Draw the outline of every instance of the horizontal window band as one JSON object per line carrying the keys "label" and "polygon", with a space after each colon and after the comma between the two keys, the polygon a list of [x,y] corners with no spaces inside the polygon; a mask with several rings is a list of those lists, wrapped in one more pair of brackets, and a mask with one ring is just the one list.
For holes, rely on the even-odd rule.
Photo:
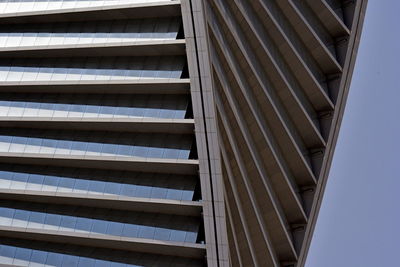
{"label": "horizontal window band", "polygon": [[199,160],[169,159],[153,159],[149,158],[145,159],[141,158],[119,157],[91,156],[80,156],[66,155],[48,154],[26,153],[18,153],[0,152],[0,163],[7,163],[30,164],[38,165],[57,166],[84,168],[88,168],[112,170],[119,170],[141,172],[146,172],[170,174],[195,175],[198,175],[199,167]]}
{"label": "horizontal window band", "polygon": [[118,238],[106,235],[92,234],[88,235],[86,234],[76,233],[73,235],[67,232],[35,229],[22,229],[14,227],[0,227],[0,235],[4,238],[14,238],[38,241],[51,242],[61,242],[65,244],[86,246],[112,249],[129,251],[145,253],[149,253],[172,256],[183,256],[187,258],[204,259],[205,255],[205,245],[201,244],[174,242],[152,240],[137,238]]}
{"label": "horizontal window band", "polygon": [[130,4],[145,4],[161,2],[170,0],[101,0],[74,0],[76,1],[71,0],[63,1],[58,0],[42,1],[44,0],[18,1],[15,0],[11,1],[3,1],[0,5],[0,13],[6,14],[9,13],[13,13],[33,11],[46,11],[67,9],[67,10],[71,9],[82,8],[103,7],[119,5]]}
{"label": "horizontal window band", "polygon": [[0,92],[5,93],[39,93],[37,92],[46,93],[66,93],[87,94],[91,93],[96,94],[172,94],[190,94],[190,79],[144,79],[140,80],[119,80],[99,81],[95,80],[79,81],[31,81],[9,82],[0,82]]}
{"label": "horizontal window band", "polygon": [[198,177],[191,175],[181,175],[173,174],[134,172],[130,171],[110,170],[67,167],[40,165],[4,164],[0,164],[0,188],[4,190],[34,190],[43,194],[70,193],[82,194],[84,193],[93,197],[108,197],[112,199],[128,197],[154,199],[163,199],[177,201],[192,201],[195,196],[196,186],[198,183]]}
{"label": "horizontal window band", "polygon": [[175,40],[178,36],[181,25],[181,20],[178,16],[168,18],[159,18],[132,20],[133,19],[113,20],[102,20],[79,22],[73,22],[37,23],[0,25],[0,47],[41,46],[83,44],[106,43],[114,43],[143,41],[147,42],[158,41]]}
{"label": "horizontal window band", "polygon": [[185,64],[185,58],[181,56],[168,56],[154,57],[150,56],[144,57],[76,57],[54,58],[41,58],[39,59],[25,58],[0,59],[0,78],[2,82],[23,81],[63,81],[68,80],[73,81],[88,80],[86,81],[95,80],[105,81],[112,80],[131,80],[154,79],[177,79],[181,78]]}
{"label": "horizontal window band", "polygon": [[[175,148],[153,147],[142,145],[129,145],[97,143],[91,142],[69,141],[53,139],[28,138],[16,136],[0,136],[0,152],[38,154],[68,155],[79,156],[93,156],[116,157],[150,158],[173,159],[189,159],[191,147],[181,148]],[[4,141],[4,139],[12,139],[14,141]]]}
{"label": "horizontal window band", "polygon": [[[88,21],[97,20],[102,17],[106,17],[112,19],[132,19],[153,18],[168,17],[181,16],[181,10],[180,1],[157,0],[156,2],[136,4],[124,4],[109,6],[102,6],[81,8],[48,10],[31,11],[14,13],[6,13],[0,14],[0,23],[8,24],[19,23],[46,23],[72,21]],[[84,16],[81,15],[84,11]]]}
{"label": "horizontal window band", "polygon": [[202,205],[200,202],[190,201],[183,201],[164,199],[151,199],[111,195],[97,195],[61,192],[51,192],[28,190],[0,189],[0,197],[4,200],[27,201],[34,203],[44,203],[61,204],[81,206],[101,208],[120,210],[139,212],[156,213],[174,215],[200,217],[202,209]]}
{"label": "horizontal window band", "polygon": [[33,46],[3,47],[0,48],[0,58],[35,58],[56,57],[60,57],[64,56],[68,57],[84,55],[93,57],[102,54],[109,56],[161,56],[182,55],[186,55],[185,40],[162,41],[142,41],[132,42],[128,41],[95,43],[91,44],[72,44]]}
{"label": "horizontal window band", "polygon": [[0,152],[23,153],[56,154],[75,155],[114,156],[122,156],[146,158],[185,159],[189,159],[190,154],[194,137],[193,135],[177,134],[145,133],[134,133],[107,131],[74,131],[70,129],[59,129],[11,128],[2,128],[0,131]]}
{"label": "horizontal window band", "polygon": [[192,114],[187,114],[190,100],[188,95],[152,94],[138,94],[134,95],[118,94],[69,94],[61,93],[57,94],[43,93],[22,94],[18,93],[4,94],[0,94],[0,117],[16,117],[20,116],[25,117],[41,117],[100,118],[133,118],[138,119],[142,118],[175,119],[183,119]]}
{"label": "horizontal window band", "polygon": [[19,128],[30,128],[53,129],[85,130],[102,131],[106,130],[114,132],[152,133],[183,134],[190,134],[194,133],[194,119],[173,119],[129,118],[128,119],[122,118],[80,118],[44,117],[0,117],[0,127]]}
{"label": "horizontal window band", "polygon": [[133,212],[135,211],[128,212],[121,210],[90,207],[36,203],[7,200],[0,200],[0,226],[7,227],[47,230],[88,234],[100,234],[120,237],[152,239],[156,240],[165,241],[191,243],[196,243],[200,220],[195,217],[155,213]]}
{"label": "horizontal window band", "polygon": [[66,246],[63,244],[7,238],[3,238],[0,242],[0,258],[2,263],[7,264],[12,264],[22,266],[30,266],[33,264],[40,264],[48,266],[58,266],[71,265],[79,267],[93,267],[98,266],[121,267],[131,267],[160,265],[168,267],[183,266],[190,266],[199,267],[204,266],[202,261],[193,259],[153,254],[136,253],[131,251],[127,251],[110,249],[88,247],[73,245]]}

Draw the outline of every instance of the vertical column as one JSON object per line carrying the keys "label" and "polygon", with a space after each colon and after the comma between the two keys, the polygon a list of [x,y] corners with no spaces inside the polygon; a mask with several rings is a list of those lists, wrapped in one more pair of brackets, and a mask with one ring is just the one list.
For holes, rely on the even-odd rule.
{"label": "vertical column", "polygon": [[212,81],[206,31],[207,31],[204,15],[203,1],[195,0],[182,0],[182,14],[185,36],[187,47],[187,53],[189,72],[191,83],[191,94],[193,105],[193,109],[195,124],[195,131],[197,143],[203,204],[203,213],[205,230],[208,266],[229,266],[229,261],[225,214],[223,183],[220,154],[218,140],[214,97],[213,94]]}

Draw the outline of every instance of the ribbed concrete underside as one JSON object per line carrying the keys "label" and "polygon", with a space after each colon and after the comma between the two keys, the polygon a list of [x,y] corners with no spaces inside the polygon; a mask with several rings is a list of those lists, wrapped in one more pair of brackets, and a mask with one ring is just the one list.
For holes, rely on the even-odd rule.
{"label": "ribbed concrete underside", "polygon": [[222,157],[222,169],[224,181],[230,260],[232,266],[303,266],[318,211],[330,164],[349,86],[366,5],[366,1],[311,0],[209,0],[205,4],[209,47],[215,99],[217,110],[219,139]]}

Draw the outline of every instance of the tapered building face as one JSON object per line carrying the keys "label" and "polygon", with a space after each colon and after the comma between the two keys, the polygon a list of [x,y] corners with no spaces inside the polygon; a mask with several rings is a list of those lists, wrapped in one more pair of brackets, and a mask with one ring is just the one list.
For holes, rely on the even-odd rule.
{"label": "tapered building face", "polygon": [[22,266],[229,266],[302,267],[305,261],[330,165],[353,69],[366,4],[364,0],[102,0],[2,0],[0,4],[0,264]]}

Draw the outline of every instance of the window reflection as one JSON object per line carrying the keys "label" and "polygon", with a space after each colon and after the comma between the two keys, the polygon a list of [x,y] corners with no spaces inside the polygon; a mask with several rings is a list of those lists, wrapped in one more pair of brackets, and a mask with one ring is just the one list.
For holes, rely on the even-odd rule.
{"label": "window reflection", "polygon": [[103,118],[146,118],[185,119],[188,106],[188,96],[184,95],[147,95],[143,94],[133,95],[117,95],[109,94],[105,95],[93,94],[32,94],[0,94],[0,116],[46,117]]}
{"label": "window reflection", "polygon": [[1,2],[0,3],[0,13],[9,13],[22,12],[39,11],[63,9],[83,8],[88,7],[95,7],[115,5],[128,4],[137,4],[146,3],[168,1],[172,0],[29,0],[6,0]]}
{"label": "window reflection", "polygon": [[185,62],[184,57],[178,56],[164,56],[160,57],[99,57],[77,58],[63,58],[25,59],[18,58],[16,59],[6,59],[0,60],[0,81],[50,81],[81,80],[120,80],[143,79],[156,79],[160,78],[169,79],[177,79],[181,78]]}
{"label": "window reflection", "polygon": [[189,201],[193,200],[197,179],[193,176],[174,175],[153,173],[138,173],[126,171],[113,171],[72,168],[50,167],[46,167],[23,165],[0,165],[0,189],[29,190],[47,192],[77,193],[81,194],[100,195],[116,195],[134,197],[160,199],[183,200]]}
{"label": "window reflection", "polygon": [[32,242],[6,238],[0,241],[0,262],[3,264],[25,266],[65,266],[94,267],[102,266],[113,267],[144,266],[164,266],[168,267],[185,266],[197,267],[204,266],[201,261],[188,258],[180,258],[176,257],[133,252],[99,248],[92,248],[80,246],[67,246],[54,243],[48,243],[37,241]]}
{"label": "window reflection", "polygon": [[96,208],[77,207],[46,204],[46,206],[31,203],[0,201],[0,226],[49,230],[68,232],[91,233],[136,238],[152,239],[166,241],[183,242],[196,243],[199,226],[199,222],[198,218],[170,215],[133,212],[129,212]]}
{"label": "window reflection", "polygon": [[117,43],[139,41],[172,40],[176,39],[179,31],[180,23],[179,18],[160,18],[156,19],[124,20],[73,22],[64,23],[38,24],[16,24],[4,26],[0,26],[0,47],[37,46],[60,45],[85,44],[106,43]]}
{"label": "window reflection", "polygon": [[193,136],[189,135],[137,133],[117,132],[89,131],[48,130],[32,129],[21,129],[10,131],[10,129],[0,129],[0,152],[22,153],[59,154],[64,155],[123,156],[147,158],[188,159],[189,159]]}

